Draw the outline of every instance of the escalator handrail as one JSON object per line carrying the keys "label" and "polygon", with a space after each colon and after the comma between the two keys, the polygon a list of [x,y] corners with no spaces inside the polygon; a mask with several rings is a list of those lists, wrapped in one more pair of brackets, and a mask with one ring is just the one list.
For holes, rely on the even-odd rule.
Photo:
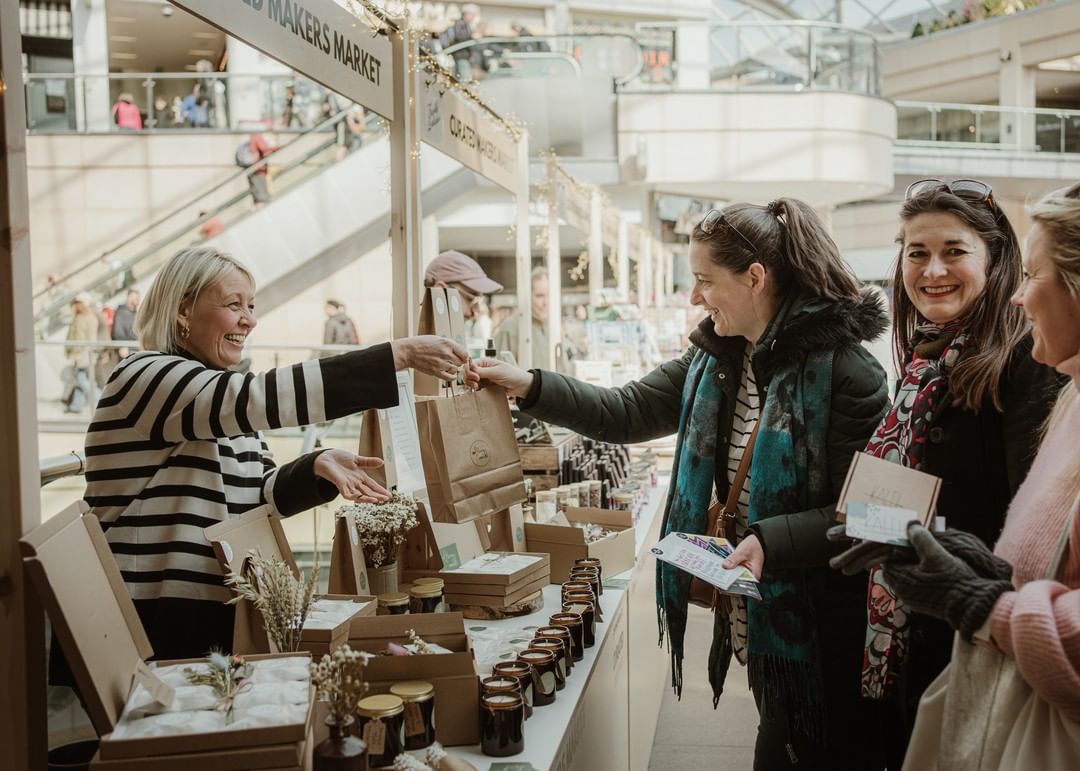
{"label": "escalator handrail", "polygon": [[515,44],[526,44],[532,42],[542,42],[546,43],[553,40],[592,38],[626,38],[638,52],[635,71],[614,79],[619,85],[632,81],[644,70],[644,58],[641,42],[636,36],[627,33],[607,32],[599,33],[575,33],[544,35],[512,36],[508,37],[495,36],[476,38],[454,44],[440,51],[438,55],[453,55],[455,52],[488,44],[500,44],[509,46]]}

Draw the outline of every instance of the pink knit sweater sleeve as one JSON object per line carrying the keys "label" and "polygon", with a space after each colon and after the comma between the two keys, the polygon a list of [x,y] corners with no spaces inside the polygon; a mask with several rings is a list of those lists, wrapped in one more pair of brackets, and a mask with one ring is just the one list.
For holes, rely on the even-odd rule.
{"label": "pink knit sweater sleeve", "polygon": [[1000,648],[1014,659],[1021,674],[1039,696],[1060,710],[1071,719],[1080,721],[1080,589],[1072,589],[1056,581],[1040,580],[1027,583],[1019,590],[1005,593],[994,607],[991,625],[993,639]]}

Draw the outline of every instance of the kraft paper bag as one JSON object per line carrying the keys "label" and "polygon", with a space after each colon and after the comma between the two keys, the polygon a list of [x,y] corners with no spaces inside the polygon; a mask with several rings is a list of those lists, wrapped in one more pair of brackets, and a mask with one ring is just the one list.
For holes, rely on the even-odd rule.
{"label": "kraft paper bag", "polygon": [[386,424],[385,412],[375,409],[363,412],[359,443],[357,452],[360,456],[381,458],[384,462],[384,467],[366,469],[367,473],[375,482],[390,490],[397,485],[397,477],[395,465],[395,453],[391,434]]}
{"label": "kraft paper bag", "polygon": [[422,455],[433,522],[468,522],[525,501],[526,495],[519,453],[505,391],[495,386],[488,386],[481,391],[458,393],[443,397],[417,397],[416,406]]}
{"label": "kraft paper bag", "polygon": [[[449,306],[446,289],[439,287],[429,287],[425,291],[417,332],[418,335],[429,334],[452,338]],[[419,395],[438,395],[443,388],[442,381],[435,377],[418,371],[414,371],[414,394]],[[456,297],[457,292],[453,290]]]}
{"label": "kraft paper bag", "polygon": [[328,590],[329,594],[358,595],[366,595],[370,594],[365,559],[356,528],[350,517],[337,517],[332,547]]}

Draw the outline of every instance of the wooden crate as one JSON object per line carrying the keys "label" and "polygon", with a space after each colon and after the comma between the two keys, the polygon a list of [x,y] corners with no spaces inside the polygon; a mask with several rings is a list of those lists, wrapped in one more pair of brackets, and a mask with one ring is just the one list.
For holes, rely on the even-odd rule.
{"label": "wooden crate", "polygon": [[519,450],[523,473],[536,472],[547,474],[557,474],[563,459],[567,457],[572,450],[581,444],[581,437],[575,433],[569,432],[553,433],[553,443],[549,445],[525,444],[519,444]]}

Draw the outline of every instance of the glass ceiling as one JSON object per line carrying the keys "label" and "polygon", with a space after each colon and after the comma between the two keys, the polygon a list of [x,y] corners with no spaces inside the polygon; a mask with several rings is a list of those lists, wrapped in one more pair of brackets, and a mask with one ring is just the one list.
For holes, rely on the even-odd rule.
{"label": "glass ceiling", "polygon": [[836,22],[855,27],[868,29],[884,38],[909,37],[917,21],[926,26],[936,20],[944,20],[950,11],[962,12],[964,0],[713,0],[713,9],[717,19],[746,20],[776,18],[788,18]]}

